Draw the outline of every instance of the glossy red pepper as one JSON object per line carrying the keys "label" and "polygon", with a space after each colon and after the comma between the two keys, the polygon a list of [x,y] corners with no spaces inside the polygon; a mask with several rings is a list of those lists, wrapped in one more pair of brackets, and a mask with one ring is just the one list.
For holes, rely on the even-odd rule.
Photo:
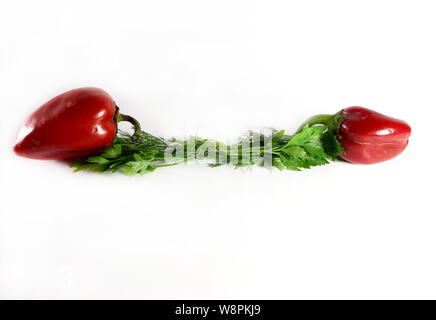
{"label": "glossy red pepper", "polygon": [[370,164],[385,161],[393,158],[400,154],[407,146],[409,138],[411,134],[411,127],[404,121],[387,116],[366,108],[360,107],[349,107],[341,111],[342,119],[339,125],[337,134],[337,138],[346,153],[340,156],[345,160],[353,163],[364,164]]}
{"label": "glossy red pepper", "polygon": [[409,138],[411,134],[411,127],[404,121],[393,118],[363,107],[348,107],[333,115],[318,115],[309,119],[301,126],[299,130],[305,125],[324,124],[335,134],[345,152],[339,156],[349,162],[359,164],[373,164],[391,159],[398,155],[407,147]]}
{"label": "glossy red pepper", "polygon": [[69,160],[93,155],[112,144],[117,131],[117,122],[122,121],[130,121],[135,127],[135,133],[132,138],[137,138],[141,130],[138,122],[130,116],[123,115],[118,112],[118,108],[110,95],[101,89],[88,87],[76,89],[60,94],[43,105],[30,115],[21,129],[13,150],[21,156],[37,159],[48,159]]}

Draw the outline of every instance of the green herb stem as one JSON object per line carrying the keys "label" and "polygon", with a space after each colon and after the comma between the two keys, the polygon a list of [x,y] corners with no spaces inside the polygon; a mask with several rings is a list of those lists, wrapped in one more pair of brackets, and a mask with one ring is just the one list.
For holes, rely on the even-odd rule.
{"label": "green herb stem", "polygon": [[331,131],[324,125],[311,125],[307,124],[294,135],[287,135],[282,131],[273,130],[267,134],[250,132],[246,137],[241,139],[235,145],[228,145],[215,141],[194,137],[187,140],[173,139],[167,140],[159,138],[142,131],[137,134],[137,139],[133,141],[127,133],[120,131],[111,146],[103,151],[100,155],[83,159],[74,160],[71,165],[77,171],[115,172],[121,171],[128,175],[142,174],[153,171],[158,168],[172,166],[196,160],[205,160],[213,167],[225,164],[232,164],[238,167],[250,166],[275,167],[281,170],[298,170],[315,166],[324,165],[335,159],[344,151]]}

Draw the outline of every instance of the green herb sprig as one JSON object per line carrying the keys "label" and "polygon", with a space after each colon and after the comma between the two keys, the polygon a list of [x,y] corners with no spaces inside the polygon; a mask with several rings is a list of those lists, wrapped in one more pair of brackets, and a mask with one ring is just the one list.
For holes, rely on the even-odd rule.
{"label": "green herb sprig", "polygon": [[103,151],[100,155],[72,161],[71,165],[76,171],[113,172],[121,171],[127,175],[145,174],[159,168],[176,165],[195,160],[204,160],[208,162],[209,166],[214,167],[226,164],[232,164],[238,167],[258,166],[265,167],[275,167],[281,170],[294,170],[299,171],[303,168],[309,168],[326,164],[337,159],[344,151],[334,135],[325,125],[306,125],[293,135],[286,135],[284,130],[272,130],[268,134],[252,132],[233,145],[227,145],[216,141],[194,137],[184,140],[174,138],[169,140],[159,138],[142,131],[138,139],[134,142],[127,133],[119,131],[112,145]]}

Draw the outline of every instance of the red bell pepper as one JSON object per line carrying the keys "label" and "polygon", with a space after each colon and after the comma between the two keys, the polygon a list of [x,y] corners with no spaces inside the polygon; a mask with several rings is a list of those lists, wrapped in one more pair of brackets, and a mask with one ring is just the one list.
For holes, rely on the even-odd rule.
{"label": "red bell pepper", "polygon": [[305,122],[302,127],[306,124],[312,125],[317,124],[324,124],[334,133],[345,152],[339,156],[349,162],[359,164],[373,164],[391,159],[398,155],[407,147],[409,138],[411,134],[411,127],[404,121],[390,117],[366,108],[360,107],[348,107],[333,115],[318,115],[311,118]]}
{"label": "red bell pepper", "polygon": [[18,155],[36,159],[49,159],[68,160],[85,157],[99,153],[103,149],[111,145],[117,132],[117,123],[121,121],[129,121],[135,126],[135,132],[132,139],[136,139],[139,135],[141,130],[138,122],[130,116],[120,114],[115,103],[108,93],[98,88],[87,87],[72,90],[59,95],[47,102],[30,115],[22,127],[18,138],[13,148]]}
{"label": "red bell pepper", "polygon": [[337,138],[346,153],[340,156],[345,160],[353,163],[364,164],[370,164],[385,161],[393,158],[398,155],[407,147],[409,138],[411,134],[411,127],[404,121],[390,117],[362,107],[349,107],[341,111],[342,119],[338,129]]}

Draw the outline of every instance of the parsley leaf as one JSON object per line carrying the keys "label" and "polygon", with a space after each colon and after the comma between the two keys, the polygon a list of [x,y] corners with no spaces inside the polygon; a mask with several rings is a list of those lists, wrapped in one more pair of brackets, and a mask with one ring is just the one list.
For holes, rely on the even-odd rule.
{"label": "parsley leaf", "polygon": [[[215,167],[225,164],[232,164],[238,167],[254,166],[255,165],[269,168],[271,165],[280,170],[294,170],[299,171],[304,168],[328,164],[330,160],[336,160],[344,151],[332,132],[325,125],[305,125],[299,132],[293,135],[286,135],[284,130],[279,131],[273,130],[267,134],[250,132],[236,144],[228,146],[216,141],[194,137],[184,140],[173,138],[168,141],[143,132],[136,141],[132,141],[128,134],[120,131],[111,146],[107,148],[99,155],[72,161],[71,165],[76,171],[113,172],[121,171],[128,176],[149,173],[158,168],[174,165],[193,160],[213,161],[208,166]],[[182,150],[182,155],[178,154],[177,150]]]}

